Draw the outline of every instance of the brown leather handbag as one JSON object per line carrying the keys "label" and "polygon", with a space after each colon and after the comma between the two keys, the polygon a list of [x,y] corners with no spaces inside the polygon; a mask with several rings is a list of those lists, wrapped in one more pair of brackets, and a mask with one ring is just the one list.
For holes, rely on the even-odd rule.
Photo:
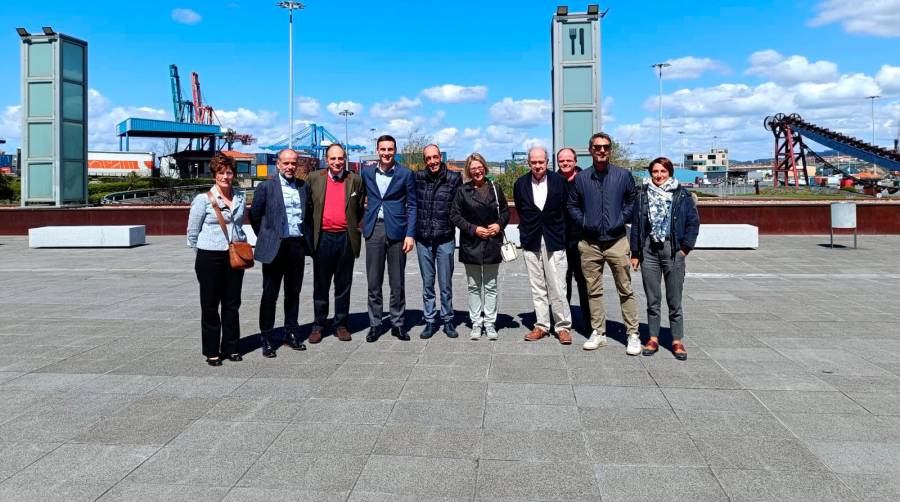
{"label": "brown leather handbag", "polygon": [[214,209],[220,226],[227,240],[229,240],[229,256],[231,269],[248,269],[254,267],[254,254],[252,246],[247,242],[230,242],[228,231],[221,211],[211,191],[206,194],[210,203]]}

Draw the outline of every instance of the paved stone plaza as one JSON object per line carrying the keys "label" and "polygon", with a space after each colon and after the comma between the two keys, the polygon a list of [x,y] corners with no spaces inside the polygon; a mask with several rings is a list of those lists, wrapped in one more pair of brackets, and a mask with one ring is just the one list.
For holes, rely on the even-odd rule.
{"label": "paved stone plaza", "polygon": [[[860,250],[824,248],[828,237],[762,237],[759,251],[697,251],[689,257],[685,296],[688,362],[677,362],[665,348],[652,358],[625,356],[617,298],[607,297],[612,345],[594,352],[558,344],[553,338],[530,344],[521,340],[532,319],[530,293],[522,261],[501,267],[500,341],[468,341],[466,327],[455,341],[440,334],[426,342],[417,338],[421,326],[412,327],[413,341],[397,342],[388,335],[375,344],[365,344],[365,277],[361,260],[357,260],[351,314],[354,341],[344,344],[331,337],[301,353],[283,347],[274,361],[261,358],[255,329],[262,278],[258,267],[245,275],[241,329],[248,353],[244,362],[209,368],[200,353],[199,304],[192,254],[181,237],[150,237],[148,245],[133,249],[29,250],[26,237],[0,237],[0,500],[432,500],[897,500],[900,496],[900,260],[900,237],[860,237]],[[422,317],[419,278],[414,254],[406,267],[410,324]],[[301,323],[311,321],[311,270],[308,263],[302,295]],[[459,265],[454,277],[458,319],[465,320],[464,276]],[[635,275],[642,321],[646,319],[639,276]]]}

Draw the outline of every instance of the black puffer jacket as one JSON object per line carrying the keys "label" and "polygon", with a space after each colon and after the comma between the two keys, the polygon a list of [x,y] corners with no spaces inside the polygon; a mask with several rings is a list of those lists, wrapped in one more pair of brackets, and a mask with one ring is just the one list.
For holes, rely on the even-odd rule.
{"label": "black puffer jacket", "polygon": [[430,174],[426,168],[415,173],[417,204],[416,239],[417,241],[429,244],[438,244],[454,240],[455,236],[455,229],[450,219],[450,212],[455,194],[462,182],[460,174],[449,170],[444,163],[441,163],[440,169],[436,176]]}
{"label": "black puffer jacket", "polygon": [[[502,261],[500,248],[503,242],[503,233],[486,240],[479,237],[474,233],[477,226],[486,227],[496,222],[504,230],[510,219],[508,203],[500,186],[495,185],[489,189],[491,194],[487,200],[483,200],[477,195],[473,182],[469,181],[461,186],[456,195],[452,206],[451,217],[454,225],[460,229],[459,256],[459,261],[465,264],[498,264]],[[496,199],[493,191],[494,186],[497,190]],[[489,188],[491,182],[487,181]]]}

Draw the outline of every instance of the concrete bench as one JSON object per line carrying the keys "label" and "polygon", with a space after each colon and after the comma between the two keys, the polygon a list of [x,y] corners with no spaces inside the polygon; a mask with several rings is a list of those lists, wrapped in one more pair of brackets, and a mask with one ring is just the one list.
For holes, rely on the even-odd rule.
{"label": "concrete bench", "polygon": [[[701,224],[698,239],[695,247],[707,249],[757,249],[759,244],[758,233],[758,227],[746,224]],[[505,232],[508,240],[520,245],[518,225],[512,224],[506,227]]]}
{"label": "concrete bench", "polygon": [[50,226],[33,228],[29,229],[29,248],[89,248],[112,247],[132,247],[146,244],[145,225],[111,225],[109,226]]}
{"label": "concrete bench", "polygon": [[747,224],[701,224],[697,241],[695,247],[705,249],[756,249],[759,245],[759,240],[758,227]]}

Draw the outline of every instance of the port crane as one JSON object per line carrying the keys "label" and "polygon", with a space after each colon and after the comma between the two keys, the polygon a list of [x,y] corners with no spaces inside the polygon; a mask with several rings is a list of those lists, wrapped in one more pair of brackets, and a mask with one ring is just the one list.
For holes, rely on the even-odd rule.
{"label": "port crane", "polygon": [[[197,72],[191,72],[191,78],[192,100],[184,99],[182,94],[180,77],[177,66],[173,63],[169,67],[170,82],[172,91],[173,113],[176,121],[183,123],[193,123],[211,125],[221,125],[212,106],[203,102],[199,76]],[[240,133],[228,128],[220,139],[226,148],[231,151],[236,141],[246,146],[256,142],[256,138],[249,134]],[[203,140],[196,140],[200,143],[197,150],[204,150]],[[178,150],[176,141],[176,151]]]}

